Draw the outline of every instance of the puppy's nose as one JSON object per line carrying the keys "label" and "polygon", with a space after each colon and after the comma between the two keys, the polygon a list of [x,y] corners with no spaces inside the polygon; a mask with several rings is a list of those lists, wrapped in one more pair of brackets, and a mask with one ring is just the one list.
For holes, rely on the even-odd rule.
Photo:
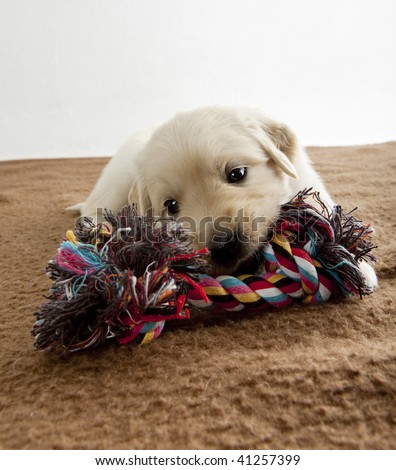
{"label": "puppy's nose", "polygon": [[213,261],[220,263],[223,263],[231,260],[236,257],[240,250],[240,243],[236,234],[234,233],[229,233],[225,234],[221,233],[222,234],[214,234],[212,239],[208,246]]}

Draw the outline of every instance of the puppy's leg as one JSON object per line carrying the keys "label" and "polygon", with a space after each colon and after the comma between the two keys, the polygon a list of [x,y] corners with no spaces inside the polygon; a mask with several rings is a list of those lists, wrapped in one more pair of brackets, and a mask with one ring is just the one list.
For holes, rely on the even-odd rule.
{"label": "puppy's leg", "polygon": [[370,291],[374,291],[378,286],[378,279],[374,269],[367,261],[363,260],[359,263],[359,267],[365,279],[366,286]]}
{"label": "puppy's leg", "polygon": [[97,215],[101,213],[101,209],[106,208],[116,212],[124,205],[128,203],[128,195],[138,172],[137,169],[137,157],[145,145],[148,139],[148,134],[135,136],[131,139],[117,152],[104,169],[94,188],[86,200],[86,201],[67,208],[68,210],[77,211],[83,216],[91,217],[98,223]]}

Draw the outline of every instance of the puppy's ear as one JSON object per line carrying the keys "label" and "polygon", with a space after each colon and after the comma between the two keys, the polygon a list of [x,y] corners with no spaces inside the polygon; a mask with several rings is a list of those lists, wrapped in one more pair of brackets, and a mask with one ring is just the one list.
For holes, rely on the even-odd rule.
{"label": "puppy's ear", "polygon": [[295,167],[293,164],[298,146],[297,139],[295,135],[287,125],[276,121],[261,114],[257,114],[252,126],[254,135],[257,140],[265,152],[267,156],[271,158],[285,173],[292,177],[297,178],[297,172]]}
{"label": "puppy's ear", "polygon": [[147,188],[140,178],[137,178],[132,184],[128,197],[128,204],[133,204],[134,202],[137,206],[138,215],[146,216],[148,215],[148,211],[152,208],[152,204],[149,196]]}

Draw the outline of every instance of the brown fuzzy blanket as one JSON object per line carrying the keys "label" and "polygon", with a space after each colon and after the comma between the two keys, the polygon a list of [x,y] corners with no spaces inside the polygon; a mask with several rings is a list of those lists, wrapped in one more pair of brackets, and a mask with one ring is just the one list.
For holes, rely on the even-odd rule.
{"label": "brown fuzzy blanket", "polygon": [[45,263],[54,253],[66,229],[73,227],[74,217],[63,208],[85,199],[107,159],[67,159],[0,162],[0,259],[1,265],[0,298],[0,357],[1,375],[0,398],[0,447],[15,449],[247,449],[396,449],[396,227],[394,214],[396,198],[396,142],[369,146],[308,149],[335,198],[347,210],[359,205],[358,216],[376,227],[376,236],[380,290],[362,300],[331,301],[319,306],[294,305],[285,310],[254,314],[203,314],[184,324],[170,325],[156,342],[145,347],[108,345],[97,349],[63,358],[55,354],[34,351],[30,331],[34,321],[32,314],[47,292],[50,282],[44,274]]}

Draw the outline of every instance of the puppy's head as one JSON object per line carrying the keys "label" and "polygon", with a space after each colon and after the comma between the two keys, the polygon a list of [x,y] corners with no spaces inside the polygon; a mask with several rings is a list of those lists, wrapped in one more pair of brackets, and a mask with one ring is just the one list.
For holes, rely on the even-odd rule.
{"label": "puppy's head", "polygon": [[297,176],[293,163],[298,148],[294,134],[284,125],[274,121],[255,110],[212,107],[178,115],[156,131],[141,154],[139,160],[140,170],[137,175],[129,196],[129,202],[137,202],[139,211],[143,214],[150,210],[157,216],[172,215],[190,231],[193,245],[198,248],[207,247],[211,255],[212,275],[235,273],[253,261],[259,245],[265,241],[273,222],[277,217],[280,205],[289,195],[289,179]]}

